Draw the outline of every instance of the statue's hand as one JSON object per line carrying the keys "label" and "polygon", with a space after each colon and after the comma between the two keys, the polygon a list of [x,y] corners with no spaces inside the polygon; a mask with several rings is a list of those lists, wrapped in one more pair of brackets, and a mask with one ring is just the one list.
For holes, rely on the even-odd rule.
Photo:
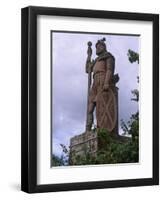
{"label": "statue's hand", "polygon": [[93,71],[94,60],[87,62],[86,70],[88,72],[86,73],[91,72]]}
{"label": "statue's hand", "polygon": [[108,84],[104,84],[103,89],[104,91],[108,91],[109,87],[109,85]]}

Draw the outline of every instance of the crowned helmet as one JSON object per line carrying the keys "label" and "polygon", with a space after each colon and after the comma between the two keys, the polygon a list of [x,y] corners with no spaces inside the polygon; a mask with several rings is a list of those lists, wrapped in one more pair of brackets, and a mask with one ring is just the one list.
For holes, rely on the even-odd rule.
{"label": "crowned helmet", "polygon": [[106,39],[104,38],[100,39],[102,40],[98,40],[95,46],[97,49],[97,45],[102,44],[100,45],[104,46],[105,50],[106,48],[106,44],[105,43]]}

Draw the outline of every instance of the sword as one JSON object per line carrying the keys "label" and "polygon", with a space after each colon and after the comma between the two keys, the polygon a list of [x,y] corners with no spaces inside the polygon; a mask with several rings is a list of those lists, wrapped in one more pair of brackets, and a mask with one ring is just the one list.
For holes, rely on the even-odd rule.
{"label": "sword", "polygon": [[90,68],[92,68],[91,64],[92,66],[91,58],[92,54],[92,50],[91,45],[92,47],[92,42],[89,41],[87,44],[88,46],[87,53],[86,68],[86,73],[88,73],[88,85],[87,100],[87,109],[86,124],[86,132],[87,130],[88,119],[89,109],[88,110],[89,103],[89,98],[91,86],[92,78],[92,69]]}

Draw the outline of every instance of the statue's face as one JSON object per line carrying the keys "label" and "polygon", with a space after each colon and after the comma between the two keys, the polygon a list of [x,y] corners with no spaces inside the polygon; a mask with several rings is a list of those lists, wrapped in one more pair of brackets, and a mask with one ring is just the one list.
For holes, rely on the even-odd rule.
{"label": "statue's face", "polygon": [[105,53],[105,48],[102,44],[98,44],[96,48],[96,54],[99,55],[103,53],[104,51]]}

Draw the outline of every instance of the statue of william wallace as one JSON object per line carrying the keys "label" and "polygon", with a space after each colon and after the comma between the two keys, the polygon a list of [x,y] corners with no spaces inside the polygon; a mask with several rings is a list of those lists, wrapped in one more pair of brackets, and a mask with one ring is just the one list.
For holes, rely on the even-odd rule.
{"label": "statue of william wallace", "polygon": [[[86,71],[88,74],[88,97],[87,114],[86,131],[91,131],[93,122],[94,121],[93,116],[93,114],[96,107],[96,112],[97,128],[104,128],[108,130],[110,132],[116,132],[117,135],[118,133],[118,87],[117,89],[116,84],[119,80],[119,78],[118,74],[114,74],[115,68],[115,59],[113,55],[109,52],[107,50],[105,42],[105,38],[102,39],[97,41],[96,46],[95,44],[97,57],[95,60],[91,60],[92,50],[91,48],[92,44],[91,42],[88,42],[88,49],[87,53],[88,55],[86,63]],[[92,75],[92,71],[93,73],[93,83],[91,83]]]}

